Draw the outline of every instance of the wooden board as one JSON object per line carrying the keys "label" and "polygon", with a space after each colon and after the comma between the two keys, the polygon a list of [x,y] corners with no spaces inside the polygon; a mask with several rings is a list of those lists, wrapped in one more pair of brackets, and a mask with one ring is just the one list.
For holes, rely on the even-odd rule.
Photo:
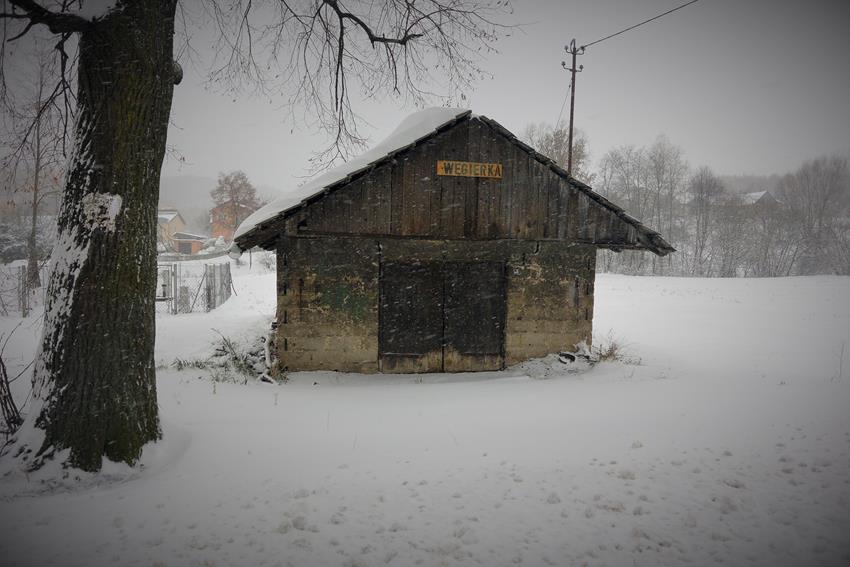
{"label": "wooden board", "polygon": [[504,166],[500,163],[489,163],[446,160],[437,160],[436,165],[436,169],[437,175],[443,176],[476,177],[501,179]]}
{"label": "wooden board", "polygon": [[382,267],[380,282],[380,317],[379,350],[383,372],[420,372],[496,370],[504,365],[504,345],[506,282],[503,262],[453,262],[426,264],[387,262]]}
{"label": "wooden board", "polygon": [[383,264],[380,279],[380,313],[379,350],[384,372],[438,372],[442,369],[443,285],[439,267],[433,264],[410,264],[389,262]]}
{"label": "wooden board", "polygon": [[452,262],[445,264],[444,277],[444,372],[495,370],[502,368],[504,343],[506,293],[504,264],[496,262]]}

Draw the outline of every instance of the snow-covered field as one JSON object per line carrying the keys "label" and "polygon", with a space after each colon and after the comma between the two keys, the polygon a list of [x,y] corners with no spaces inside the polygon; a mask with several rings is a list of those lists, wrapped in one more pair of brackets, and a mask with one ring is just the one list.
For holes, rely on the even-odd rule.
{"label": "snow-covered field", "polygon": [[[73,489],[41,494],[34,479],[23,497],[14,482],[0,488],[0,562],[4,565],[287,565],[303,566],[448,565],[849,565],[850,554],[850,277],[718,280],[598,276],[595,326],[598,341],[614,335],[641,364],[603,363],[583,373],[531,377],[521,367],[498,373],[413,377],[362,376],[327,373],[295,374],[287,385],[214,383],[206,370],[174,370],[170,361],[208,357],[219,332],[244,343],[265,330],[273,314],[274,275],[234,267],[237,295],[215,312],[159,317],[157,341],[158,385],[165,440],[144,453],[144,468],[128,475],[120,466]],[[32,356],[37,324],[28,318],[10,341],[5,356],[13,376]],[[19,320],[0,320],[0,332],[8,332]]]}

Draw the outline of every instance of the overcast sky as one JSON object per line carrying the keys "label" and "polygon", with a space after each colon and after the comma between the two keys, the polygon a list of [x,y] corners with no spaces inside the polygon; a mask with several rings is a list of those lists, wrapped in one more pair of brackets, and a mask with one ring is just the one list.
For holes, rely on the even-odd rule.
{"label": "overcast sky", "polygon": [[[585,67],[577,81],[576,124],[587,132],[594,162],[607,150],[624,144],[649,145],[661,133],[683,148],[691,166],[710,165],[717,173],[786,173],[820,154],[850,155],[850,0],[702,0],[692,5],[632,31],[589,48],[578,60]],[[497,45],[499,52],[481,63],[494,77],[476,85],[462,105],[498,121],[518,135],[529,122],[556,122],[567,91],[569,74],[560,68],[565,46],[573,36],[583,45],[681,4],[685,0],[598,0],[572,1],[514,0],[513,22],[525,25]],[[186,164],[170,159],[164,166],[164,175],[197,175],[215,177],[219,171],[243,169],[256,184],[274,187],[283,192],[297,185],[306,172],[310,155],[326,142],[320,134],[297,129],[275,103],[245,95],[235,99],[203,88],[202,68],[191,68],[175,93],[169,142],[185,156]],[[371,125],[362,129],[374,143],[383,139],[405,115],[415,110],[389,100],[359,106]]]}

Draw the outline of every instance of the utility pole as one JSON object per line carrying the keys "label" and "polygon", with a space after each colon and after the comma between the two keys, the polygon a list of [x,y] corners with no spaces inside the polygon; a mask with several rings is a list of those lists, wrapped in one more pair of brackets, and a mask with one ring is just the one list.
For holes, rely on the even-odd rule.
{"label": "utility pole", "polygon": [[570,112],[568,142],[568,155],[567,172],[569,176],[572,176],[573,135],[574,115],[575,85],[576,73],[583,71],[583,65],[576,67],[576,59],[577,55],[583,54],[585,49],[584,45],[577,48],[575,39],[572,39],[569,45],[565,47],[565,51],[572,56],[572,65],[568,68],[565,61],[562,61],[562,67],[566,70],[571,72],[570,95]]}

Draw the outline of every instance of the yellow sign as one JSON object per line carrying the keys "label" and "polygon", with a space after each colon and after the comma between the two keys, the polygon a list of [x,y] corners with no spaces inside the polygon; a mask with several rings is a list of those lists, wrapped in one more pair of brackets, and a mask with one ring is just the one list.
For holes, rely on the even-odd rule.
{"label": "yellow sign", "polygon": [[499,163],[483,163],[459,161],[437,160],[437,175],[442,176],[484,177],[487,178],[502,178],[503,165]]}

